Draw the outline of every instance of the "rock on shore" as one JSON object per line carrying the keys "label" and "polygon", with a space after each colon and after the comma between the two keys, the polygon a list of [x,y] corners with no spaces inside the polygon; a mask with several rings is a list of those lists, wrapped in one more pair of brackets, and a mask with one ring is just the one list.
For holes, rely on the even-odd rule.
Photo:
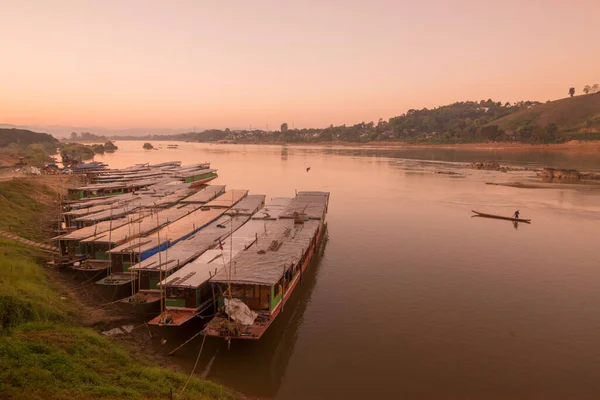
{"label": "rock on shore", "polygon": [[573,169],[563,169],[545,168],[537,175],[543,179],[550,180],[558,180],[577,181],[581,180],[584,175],[578,171]]}
{"label": "rock on shore", "polygon": [[496,161],[486,161],[484,162],[480,161],[478,162],[474,162],[470,164],[469,163],[469,167],[474,169],[481,170],[487,170],[503,172],[507,172],[510,168],[502,166]]}

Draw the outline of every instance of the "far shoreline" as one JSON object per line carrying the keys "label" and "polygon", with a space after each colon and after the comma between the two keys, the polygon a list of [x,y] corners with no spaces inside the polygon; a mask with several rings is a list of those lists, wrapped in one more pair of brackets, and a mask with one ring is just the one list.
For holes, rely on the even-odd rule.
{"label": "far shoreline", "polygon": [[[572,140],[568,142],[555,144],[531,144],[515,142],[496,142],[474,143],[450,143],[446,144],[436,143],[416,143],[396,141],[352,142],[339,141],[317,142],[289,142],[275,141],[253,142],[221,141],[205,142],[179,140],[166,139],[154,140],[156,142],[200,143],[218,145],[222,144],[235,145],[266,145],[291,146],[338,147],[373,149],[444,149],[492,151],[496,150],[519,151],[558,151],[581,152],[596,152],[600,153],[600,140],[592,140],[588,141]],[[128,138],[124,139],[109,139],[115,141],[147,141],[150,139],[144,138]],[[77,143],[88,144],[97,143],[95,142],[77,141]],[[67,138],[60,141],[70,142]]]}
{"label": "far shoreline", "polygon": [[574,140],[565,143],[555,144],[534,144],[503,142],[471,143],[443,144],[428,143],[418,144],[406,142],[398,142],[394,141],[388,142],[344,142],[340,141],[324,142],[228,142],[201,142],[199,143],[220,144],[253,145],[273,145],[335,147],[343,147],[377,149],[455,149],[478,150],[486,151],[491,150],[496,150],[525,151],[531,150],[544,151],[564,151],[587,152],[600,152],[600,141],[578,141]]}

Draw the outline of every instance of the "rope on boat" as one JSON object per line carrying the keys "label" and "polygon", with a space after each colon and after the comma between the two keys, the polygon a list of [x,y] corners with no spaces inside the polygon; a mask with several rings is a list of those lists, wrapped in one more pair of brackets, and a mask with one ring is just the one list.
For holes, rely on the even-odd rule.
{"label": "rope on boat", "polygon": [[202,352],[204,344],[206,337],[206,332],[203,337],[203,339],[202,344],[195,363],[190,375],[189,376],[186,382],[186,383],[179,394],[179,396],[181,396],[187,387],[187,386],[193,375],[198,364],[200,356]]}
{"label": "rope on boat", "polygon": [[171,351],[168,355],[171,356],[178,350],[194,339],[201,334],[202,334],[202,331],[200,331],[187,340],[175,349]]}

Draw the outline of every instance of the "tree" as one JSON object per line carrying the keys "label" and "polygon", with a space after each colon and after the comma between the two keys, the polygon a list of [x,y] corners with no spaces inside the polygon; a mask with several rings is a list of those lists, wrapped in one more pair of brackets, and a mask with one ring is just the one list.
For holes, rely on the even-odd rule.
{"label": "tree", "polygon": [[281,132],[285,132],[288,131],[288,124],[286,123],[282,123],[281,126]]}
{"label": "tree", "polygon": [[71,135],[70,134],[72,140],[78,140],[79,136],[77,132],[72,132]]}
{"label": "tree", "polygon": [[575,89],[576,88],[572,87],[569,89],[569,93],[570,97],[573,97],[575,93]]}
{"label": "tree", "polygon": [[594,84],[591,88],[591,92],[593,93],[597,93],[600,92],[600,85],[598,84]]}
{"label": "tree", "polygon": [[589,94],[591,90],[591,89],[590,85],[586,85],[583,89],[583,91],[585,94]]}

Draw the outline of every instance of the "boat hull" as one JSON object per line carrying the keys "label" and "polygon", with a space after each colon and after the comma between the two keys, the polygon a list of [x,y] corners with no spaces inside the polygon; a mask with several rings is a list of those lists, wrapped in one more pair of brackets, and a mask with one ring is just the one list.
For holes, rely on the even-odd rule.
{"label": "boat hull", "polygon": [[160,313],[160,293],[144,293],[138,292],[132,296],[122,299],[115,303],[121,312],[127,315],[133,316],[147,320],[152,318]]}
{"label": "boat hull", "polygon": [[491,214],[483,213],[472,210],[473,213],[480,217],[491,218],[496,219],[507,220],[515,222],[531,223],[531,219],[524,219],[508,217],[495,215]]}
{"label": "boat hull", "polygon": [[75,276],[79,279],[85,279],[83,280],[94,282],[103,278],[107,276],[108,272],[108,267],[91,267],[82,265],[80,266],[72,266],[71,269],[75,272]]}
{"label": "boat hull", "polygon": [[129,297],[132,295],[132,290],[136,290],[137,283],[133,274],[111,274],[106,277],[95,282],[99,291],[107,301],[114,301]]}

